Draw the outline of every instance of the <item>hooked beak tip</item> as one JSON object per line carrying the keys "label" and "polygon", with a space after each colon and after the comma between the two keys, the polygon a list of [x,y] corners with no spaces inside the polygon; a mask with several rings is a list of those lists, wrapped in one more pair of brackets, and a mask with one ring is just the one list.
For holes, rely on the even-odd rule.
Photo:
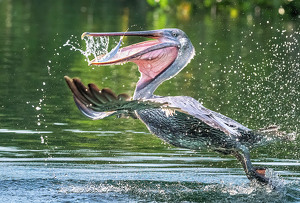
{"label": "hooked beak tip", "polygon": [[84,39],[85,36],[89,36],[91,34],[89,32],[85,32],[81,35],[81,39]]}
{"label": "hooked beak tip", "polygon": [[89,61],[88,64],[88,66],[94,65],[93,62],[94,61]]}

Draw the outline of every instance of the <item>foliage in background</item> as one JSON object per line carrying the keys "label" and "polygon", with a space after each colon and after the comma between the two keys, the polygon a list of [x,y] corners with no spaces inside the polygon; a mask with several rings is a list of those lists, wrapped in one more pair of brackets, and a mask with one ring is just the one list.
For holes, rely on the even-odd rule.
{"label": "foliage in background", "polygon": [[292,0],[250,0],[246,1],[230,0],[189,0],[191,1],[183,0],[147,0],[148,4],[154,7],[159,7],[166,10],[172,10],[175,8],[179,10],[187,9],[189,13],[193,10],[201,9],[205,9],[210,10],[213,15],[215,15],[218,13],[229,12],[230,16],[234,18],[238,16],[238,14],[253,14],[257,16],[264,12],[264,11],[269,12],[276,14],[282,15],[286,15],[293,18],[299,18],[300,12],[300,1]]}

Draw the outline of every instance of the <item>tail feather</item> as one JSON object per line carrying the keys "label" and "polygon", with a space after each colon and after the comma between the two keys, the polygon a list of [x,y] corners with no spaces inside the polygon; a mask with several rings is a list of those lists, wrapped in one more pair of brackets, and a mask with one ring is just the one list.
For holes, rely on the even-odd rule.
{"label": "tail feather", "polygon": [[279,131],[280,127],[276,125],[272,125],[268,126],[269,127],[259,129],[260,132],[262,133],[266,133],[266,134],[270,133],[275,134],[279,133]]}
{"label": "tail feather", "polygon": [[260,145],[264,145],[270,143],[281,140],[282,141],[294,141],[296,138],[296,133],[289,133],[285,131],[280,130],[280,126],[275,125],[271,125],[265,128],[262,128],[257,131],[256,132],[256,136],[261,139]]}

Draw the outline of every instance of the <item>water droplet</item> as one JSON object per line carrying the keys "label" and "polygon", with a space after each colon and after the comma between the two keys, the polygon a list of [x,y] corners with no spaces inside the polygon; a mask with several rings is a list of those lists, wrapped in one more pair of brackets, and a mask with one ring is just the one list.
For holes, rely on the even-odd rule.
{"label": "water droplet", "polygon": [[86,60],[89,64],[90,62],[89,56],[93,56],[93,58],[97,58],[97,56],[102,55],[108,53],[109,38],[105,36],[103,37],[98,37],[86,36],[88,37],[84,37],[83,41],[84,40],[86,44],[85,47],[85,51],[81,46],[80,48],[80,44],[77,42],[76,41],[71,43],[69,39],[63,46],[68,46],[72,47],[69,49],[72,50],[78,51],[87,58],[86,59]]}
{"label": "water droplet", "polygon": [[44,140],[43,136],[40,137],[41,141],[41,144],[44,144],[45,140]]}

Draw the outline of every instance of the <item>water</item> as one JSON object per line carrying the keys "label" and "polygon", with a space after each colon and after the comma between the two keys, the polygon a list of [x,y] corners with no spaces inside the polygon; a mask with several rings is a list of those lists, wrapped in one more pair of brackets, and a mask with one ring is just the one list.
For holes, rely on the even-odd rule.
{"label": "water", "polygon": [[86,57],[86,60],[88,63],[89,64],[91,60],[89,57],[92,56],[93,58],[97,58],[99,55],[103,55],[107,54],[107,51],[109,43],[109,38],[107,37],[96,37],[88,36],[83,38],[83,41],[84,39],[86,45],[84,51],[80,46],[80,45],[78,41],[73,42],[72,40],[73,36],[72,35],[68,41],[62,46],[65,46],[70,47],[70,50],[74,50],[79,52],[84,56]]}
{"label": "water", "polygon": [[[107,2],[100,4],[93,2],[67,1],[19,2],[6,0],[0,2],[0,69],[0,196],[1,202],[129,202],[169,201],[208,202],[300,202],[300,171],[299,110],[300,74],[299,61],[299,21],[266,15],[251,18],[243,15],[236,19],[231,19],[225,15],[213,17],[207,12],[197,12],[188,19],[177,18],[175,14],[150,9],[144,4],[133,1],[125,5],[114,2]],[[268,167],[281,176],[273,179],[281,185],[276,191],[248,182],[240,165],[235,158],[205,151],[198,152],[176,148],[168,145],[149,133],[145,126],[137,120],[109,118],[97,121],[90,121],[79,112],[65,83],[63,76],[78,77],[86,84],[92,82],[101,87],[108,87],[117,92],[132,94],[139,74],[135,65],[129,63],[122,66],[102,67],[88,67],[86,57],[64,45],[68,40],[79,43],[80,47],[85,47],[85,42],[79,38],[84,31],[119,31],[156,29],[165,27],[177,27],[185,31],[195,46],[196,56],[186,68],[174,78],[164,83],[157,91],[157,95],[185,95],[194,97],[203,103],[206,107],[226,115],[254,129],[262,128],[274,124],[279,125],[282,130],[296,134],[296,140],[292,142],[280,142],[256,149],[251,154],[255,165]],[[144,39],[124,37],[124,46]],[[116,38],[111,44],[115,46],[120,39]]]}

